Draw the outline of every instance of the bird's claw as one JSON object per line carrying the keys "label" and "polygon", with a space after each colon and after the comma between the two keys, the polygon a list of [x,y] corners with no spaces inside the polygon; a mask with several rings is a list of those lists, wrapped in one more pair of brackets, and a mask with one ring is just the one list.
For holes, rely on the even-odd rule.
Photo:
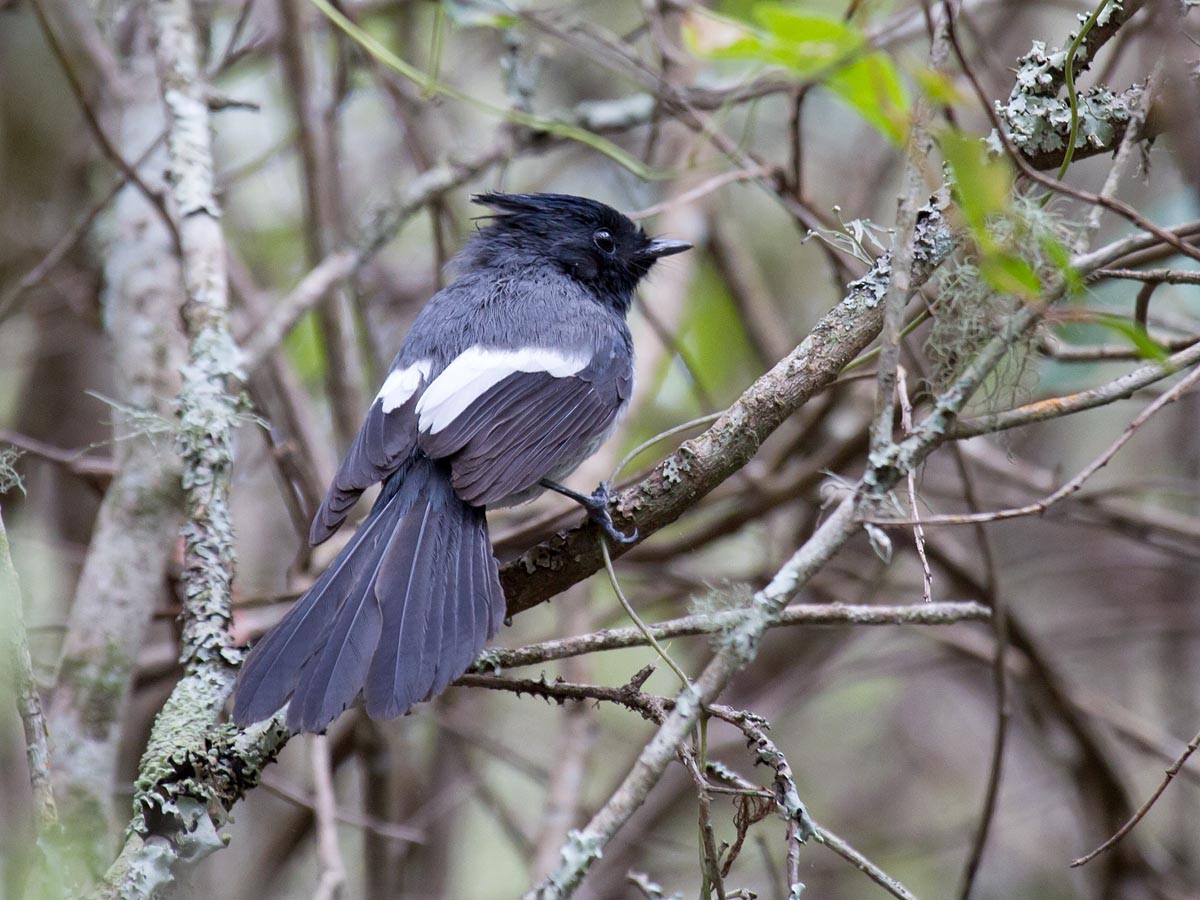
{"label": "bird's claw", "polygon": [[597,488],[590,496],[587,506],[589,518],[599,526],[604,533],[611,541],[621,544],[631,544],[636,542],[638,538],[638,531],[635,526],[631,534],[626,534],[618,530],[613,523],[609,509],[611,494],[607,483],[602,481]]}

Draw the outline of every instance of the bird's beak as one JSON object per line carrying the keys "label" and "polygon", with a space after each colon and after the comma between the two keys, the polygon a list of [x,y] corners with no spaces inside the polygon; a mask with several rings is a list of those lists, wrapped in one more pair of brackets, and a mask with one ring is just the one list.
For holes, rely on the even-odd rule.
{"label": "bird's beak", "polygon": [[642,255],[650,259],[656,259],[680,253],[692,248],[691,244],[684,241],[656,238],[649,241],[643,251]]}

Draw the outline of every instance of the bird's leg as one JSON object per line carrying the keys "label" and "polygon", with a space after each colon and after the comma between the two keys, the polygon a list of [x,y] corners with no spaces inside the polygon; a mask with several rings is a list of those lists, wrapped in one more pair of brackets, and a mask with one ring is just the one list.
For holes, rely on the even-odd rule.
{"label": "bird's leg", "polygon": [[589,518],[599,526],[610,539],[617,543],[628,544],[634,543],[639,536],[636,527],[629,536],[617,530],[612,521],[609,509],[611,494],[607,483],[602,481],[597,489],[590,495],[584,495],[548,479],[541,479],[539,485],[561,494],[573,500],[586,509]]}

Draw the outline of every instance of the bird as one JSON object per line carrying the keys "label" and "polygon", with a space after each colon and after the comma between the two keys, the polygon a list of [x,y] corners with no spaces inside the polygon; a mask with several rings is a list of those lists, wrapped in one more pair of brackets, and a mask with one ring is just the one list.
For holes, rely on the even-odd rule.
{"label": "bird", "polygon": [[286,705],[286,726],[293,732],[320,733],[349,706],[360,701],[368,718],[393,719],[439,694],[469,667],[505,619],[505,602],[485,515],[487,509],[517,505],[552,489],[577,501],[612,541],[637,539],[615,530],[609,511],[609,488],[603,483],[589,496],[558,483],[605,442],[628,407],[634,383],[632,338],[626,320],[637,286],[659,259],[690,249],[685,241],[650,237],[627,216],[600,201],[566,194],[486,192],[470,198],[488,210],[449,267],[454,279],[431,298],[416,318],[312,521],[309,540],[314,547],[329,539],[345,522],[363,491],[380,482],[382,488],[369,512],[336,557],[282,619],[249,650],[235,684],[231,720],[241,728],[273,716]]}

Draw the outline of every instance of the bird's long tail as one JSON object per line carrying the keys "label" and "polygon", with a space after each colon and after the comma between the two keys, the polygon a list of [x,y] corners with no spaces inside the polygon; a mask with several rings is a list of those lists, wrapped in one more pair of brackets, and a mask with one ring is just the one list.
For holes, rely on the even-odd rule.
{"label": "bird's long tail", "polygon": [[451,486],[448,470],[421,455],[389,479],[366,520],[313,586],[251,651],[243,667],[235,691],[233,719],[240,727],[269,717],[288,701],[287,724],[293,731],[320,732],[361,693],[371,718],[391,718],[404,714],[414,703],[433,698],[466,669],[503,620],[505,607],[483,509],[462,503]]}

